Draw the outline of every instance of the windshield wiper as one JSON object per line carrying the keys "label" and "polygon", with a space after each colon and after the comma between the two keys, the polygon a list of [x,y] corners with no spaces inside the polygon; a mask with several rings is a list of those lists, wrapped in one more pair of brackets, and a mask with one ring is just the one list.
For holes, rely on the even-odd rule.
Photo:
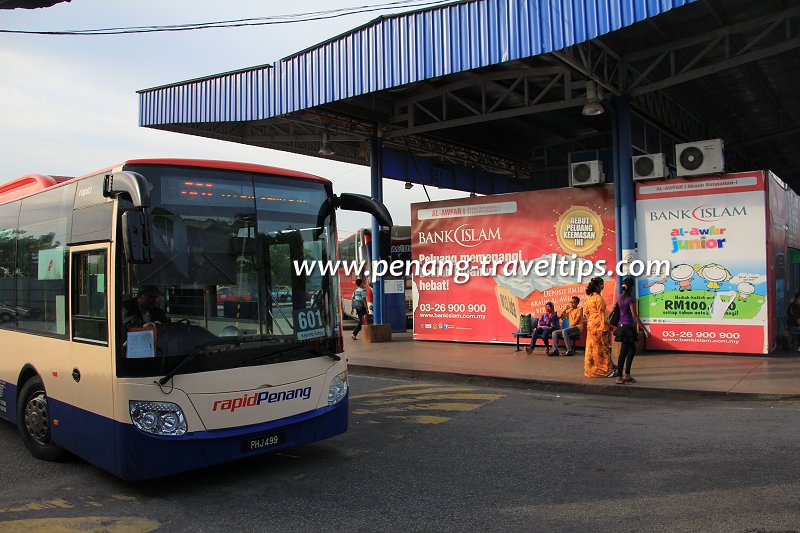
{"label": "windshield wiper", "polygon": [[206,348],[213,346],[224,346],[231,345],[238,346],[245,342],[242,337],[230,337],[228,338],[209,342],[199,346],[196,346],[194,351],[190,353],[170,371],[157,381],[159,385],[163,385],[173,377],[178,374],[182,367],[183,367],[189,362],[193,360],[199,355],[207,355],[214,352],[209,352]]}
{"label": "windshield wiper", "polygon": [[309,348],[309,352],[314,353],[320,356],[329,357],[338,362],[342,358],[335,353],[331,351],[326,349],[322,349],[317,346]]}
{"label": "windshield wiper", "polygon": [[304,344],[296,344],[293,346],[280,348],[266,353],[261,353],[249,359],[249,361],[252,361],[264,358],[278,358],[294,352],[305,351],[317,356],[325,356],[330,357],[337,361],[341,361],[341,357],[334,353],[327,350],[321,349],[317,346]]}
{"label": "windshield wiper", "polygon": [[157,381],[158,385],[163,385],[178,373],[180,369],[190,361],[195,359],[199,355],[203,355],[206,353],[198,347],[195,351],[189,354],[178,364],[170,371]]}
{"label": "windshield wiper", "polygon": [[[158,384],[163,385],[180,372],[183,367],[199,355],[208,355],[216,352],[207,350],[207,347],[233,345],[238,347],[244,344],[256,343],[260,343],[262,339],[247,341],[240,337],[233,337],[228,340],[213,341],[200,346],[196,347],[195,351],[189,354],[178,364],[170,371],[157,381]],[[319,357],[329,357],[336,361],[340,361],[341,357],[329,350],[316,346],[312,345],[292,343],[292,345],[275,349],[265,353],[260,353],[247,360],[252,361],[265,358],[269,358],[276,359],[291,353],[303,350]]]}

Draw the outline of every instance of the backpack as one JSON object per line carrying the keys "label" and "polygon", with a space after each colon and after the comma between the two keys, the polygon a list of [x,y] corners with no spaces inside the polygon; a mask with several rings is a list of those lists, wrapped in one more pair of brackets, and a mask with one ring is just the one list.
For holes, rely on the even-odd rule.
{"label": "backpack", "polygon": [[358,288],[354,290],[352,297],[352,307],[353,311],[361,311],[365,310],[365,305],[364,298],[367,292],[362,288]]}

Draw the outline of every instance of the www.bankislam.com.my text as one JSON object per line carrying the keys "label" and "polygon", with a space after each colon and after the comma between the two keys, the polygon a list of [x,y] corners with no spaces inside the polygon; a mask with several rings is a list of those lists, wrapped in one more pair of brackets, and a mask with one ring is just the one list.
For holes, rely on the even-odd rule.
{"label": "www.bankislam.com.my text", "polygon": [[341,273],[347,276],[368,277],[373,282],[388,274],[394,277],[412,276],[452,278],[456,284],[467,283],[472,276],[490,277],[499,276],[511,277],[522,276],[556,277],[573,278],[578,283],[596,276],[626,275],[652,277],[667,277],[672,266],[668,260],[623,260],[616,263],[613,270],[609,270],[605,260],[589,261],[575,257],[554,255],[534,260],[513,259],[509,260],[494,260],[490,258],[483,258],[478,261],[463,259],[423,258],[419,260],[397,260],[393,261],[379,260],[372,262],[373,268],[369,271],[365,262],[339,261],[293,261],[296,276],[317,274],[334,275]]}

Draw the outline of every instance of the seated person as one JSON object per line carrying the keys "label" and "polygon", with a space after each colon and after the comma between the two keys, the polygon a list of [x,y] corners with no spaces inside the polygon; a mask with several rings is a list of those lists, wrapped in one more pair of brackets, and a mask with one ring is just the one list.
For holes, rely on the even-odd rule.
{"label": "seated person", "polygon": [[533,332],[530,346],[526,348],[526,353],[531,354],[536,345],[537,340],[541,337],[545,346],[545,352],[549,357],[550,353],[549,339],[553,330],[559,327],[559,319],[558,315],[554,310],[554,306],[552,302],[547,302],[545,306],[545,313],[539,318],[537,329]]}
{"label": "seated person", "polygon": [[580,300],[577,296],[573,296],[570,301],[570,307],[564,310],[559,317],[560,319],[569,318],[569,327],[553,331],[552,335],[554,350],[551,354],[555,356],[559,355],[558,344],[558,336],[561,336],[564,340],[566,351],[563,356],[573,356],[574,352],[572,344],[574,338],[579,337],[583,331],[584,325],[583,309],[578,306]]}
{"label": "seated person", "polygon": [[156,305],[157,298],[162,294],[156,286],[152,285],[142,285],[137,292],[135,297],[125,302],[122,307],[122,321],[125,329],[147,327],[156,327],[157,325],[169,323],[170,320],[162,309]]}
{"label": "seated person", "polygon": [[793,300],[788,307],[786,311],[787,322],[789,328],[800,328],[800,290],[794,296]]}

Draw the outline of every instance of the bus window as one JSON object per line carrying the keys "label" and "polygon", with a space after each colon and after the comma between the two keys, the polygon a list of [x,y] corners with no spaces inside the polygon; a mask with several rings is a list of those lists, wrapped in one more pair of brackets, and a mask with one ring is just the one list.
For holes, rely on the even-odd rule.
{"label": "bus window", "polygon": [[16,269],[16,232],[18,221],[20,201],[0,206],[0,328],[16,328],[16,318],[19,311],[15,301],[14,276]]}
{"label": "bus window", "polygon": [[72,305],[73,313],[73,340],[108,344],[107,314],[106,265],[106,251],[92,251],[73,254],[73,301]]}
{"label": "bus window", "polygon": [[22,202],[17,243],[17,267],[19,271],[17,279],[17,305],[29,309],[28,314],[18,316],[18,328],[27,330],[59,335],[66,335],[66,297],[67,291],[65,271],[66,261],[66,245],[70,232],[71,208],[76,188],[74,184],[26,198]]}

